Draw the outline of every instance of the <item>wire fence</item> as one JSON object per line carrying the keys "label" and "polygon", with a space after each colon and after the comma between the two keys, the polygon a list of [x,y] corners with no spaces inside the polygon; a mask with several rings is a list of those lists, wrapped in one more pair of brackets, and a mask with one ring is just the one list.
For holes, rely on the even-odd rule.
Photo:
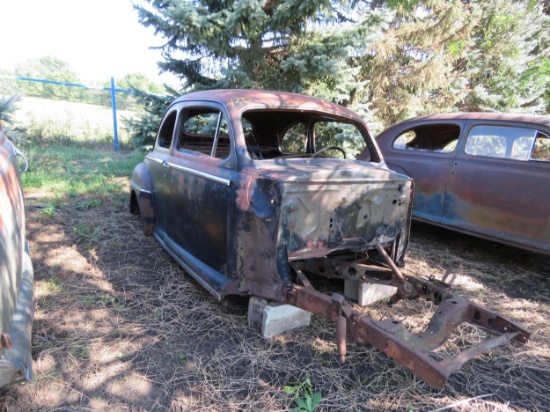
{"label": "wire fence", "polygon": [[83,88],[85,89],[107,91],[110,93],[111,99],[111,104],[113,123],[113,145],[114,151],[119,152],[119,147],[118,126],[117,119],[117,112],[116,93],[125,93],[134,94],[134,90],[122,89],[116,88],[114,77],[111,77],[110,83],[110,87],[102,87],[92,86],[76,83],[43,79],[39,79],[27,77],[16,76],[0,75],[0,78],[5,78],[19,81],[34,82],[46,84],[50,84],[59,86]]}

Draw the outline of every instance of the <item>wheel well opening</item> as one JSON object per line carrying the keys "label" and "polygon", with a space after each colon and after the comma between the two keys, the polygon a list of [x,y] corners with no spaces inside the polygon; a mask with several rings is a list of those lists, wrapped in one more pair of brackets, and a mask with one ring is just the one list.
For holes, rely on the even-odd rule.
{"label": "wheel well opening", "polygon": [[130,198],[130,212],[135,215],[140,215],[140,211],[138,202],[137,197],[134,191],[131,191]]}

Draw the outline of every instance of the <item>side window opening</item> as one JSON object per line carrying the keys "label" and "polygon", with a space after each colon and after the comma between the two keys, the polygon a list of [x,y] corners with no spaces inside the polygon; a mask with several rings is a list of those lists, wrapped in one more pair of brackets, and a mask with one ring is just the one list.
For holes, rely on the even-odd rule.
{"label": "side window opening", "polygon": [[521,127],[501,126],[476,126],[471,129],[466,140],[465,152],[470,155],[509,159],[527,161],[532,152],[535,142],[536,130]]}
{"label": "side window opening", "polygon": [[220,110],[207,108],[193,109],[183,110],[182,116],[179,140],[178,141],[178,150],[188,150],[218,158],[227,158],[230,153],[230,147],[229,130],[226,118]]}
{"label": "side window opening", "polygon": [[460,134],[460,128],[458,125],[450,124],[441,125],[441,124],[417,127],[403,132],[393,143],[393,148],[400,150],[407,150],[426,151],[440,153],[451,153],[455,150]]}
{"label": "side window opening", "polygon": [[165,118],[159,130],[157,138],[157,145],[164,148],[170,148],[173,138],[176,120],[177,114],[177,110],[174,110],[168,114]]}
{"label": "side window opening", "polygon": [[550,162],[550,137],[544,134],[539,132],[536,137],[533,147],[532,154],[531,152],[530,160]]}

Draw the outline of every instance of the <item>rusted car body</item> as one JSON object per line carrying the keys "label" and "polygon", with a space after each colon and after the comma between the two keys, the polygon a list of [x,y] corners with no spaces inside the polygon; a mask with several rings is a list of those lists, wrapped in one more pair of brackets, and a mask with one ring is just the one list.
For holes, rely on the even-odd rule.
{"label": "rusted car body", "polygon": [[392,126],[380,134],[376,139],[388,166],[392,169],[412,177],[415,183],[415,195],[413,213],[414,219],[511,245],[542,253],[550,253],[550,154],[550,117],[489,113],[451,113],[426,116],[410,119]]}
{"label": "rusted car body", "polygon": [[[219,299],[229,295],[255,296],[271,301],[287,303],[335,321],[340,356],[345,359],[346,339],[373,344],[433,386],[442,387],[451,372],[483,350],[513,339],[525,343],[529,337],[528,331],[453,294],[448,283],[403,275],[398,268],[403,265],[408,241],[413,188],[411,179],[388,169],[364,121],[351,110],[321,100],[290,93],[242,90],[218,90],[192,93],[176,99],[167,110],[160,125],[154,148],[134,170],[131,180],[130,210],[140,216],[145,234],[151,235],[203,286]],[[395,286],[397,291],[390,301],[423,297],[441,305],[423,337],[409,334],[399,322],[376,322],[353,310],[340,294],[329,296],[315,290],[308,278],[314,275]],[[467,351],[447,364],[436,361],[426,354],[443,343],[457,325],[465,321],[480,325],[498,333],[498,337]]]}
{"label": "rusted car body", "polygon": [[1,290],[0,299],[1,328],[0,333],[0,388],[10,384],[25,381],[30,381],[32,377],[31,360],[31,332],[33,317],[33,270],[28,248],[25,241],[25,215],[17,157],[22,155],[9,139],[5,137],[0,123],[0,286]]}

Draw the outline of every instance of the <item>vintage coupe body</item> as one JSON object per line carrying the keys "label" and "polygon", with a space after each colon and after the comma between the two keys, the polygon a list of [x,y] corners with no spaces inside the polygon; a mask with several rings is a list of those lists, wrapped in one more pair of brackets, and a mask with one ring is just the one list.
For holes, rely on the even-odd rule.
{"label": "vintage coupe body", "polygon": [[415,183],[413,218],[420,221],[441,226],[495,241],[543,253],[550,254],[550,117],[489,113],[451,113],[426,116],[410,119],[390,127],[376,138],[388,166],[392,169],[412,177]]}
{"label": "vintage coupe body", "polygon": [[[175,100],[168,108],[161,122],[153,149],[135,169],[131,177],[130,211],[139,215],[146,235],[151,235],[204,287],[219,299],[229,295],[251,296],[293,305],[336,322],[339,352],[344,360],[346,338],[374,345],[434,386],[442,387],[450,373],[479,352],[512,339],[525,343],[530,335],[518,326],[453,294],[447,283],[402,275],[399,269],[403,265],[409,234],[413,189],[411,178],[388,169],[364,121],[355,113],[343,107],[318,99],[291,93],[245,90],[213,90],[187,94]],[[340,294],[329,296],[315,290],[307,277],[314,275],[397,287],[391,302],[423,296],[441,306],[423,337],[408,333],[400,322],[376,322],[352,309]],[[477,324],[503,335],[483,346],[477,347],[449,365],[438,362],[425,354],[444,343],[455,326],[465,321]]]}
{"label": "vintage coupe body", "polygon": [[5,137],[0,123],[0,289],[0,312],[1,318],[0,341],[0,388],[13,383],[32,380],[31,360],[31,332],[33,317],[33,269],[27,245],[25,241],[25,215],[17,156],[23,156],[9,139]]}

